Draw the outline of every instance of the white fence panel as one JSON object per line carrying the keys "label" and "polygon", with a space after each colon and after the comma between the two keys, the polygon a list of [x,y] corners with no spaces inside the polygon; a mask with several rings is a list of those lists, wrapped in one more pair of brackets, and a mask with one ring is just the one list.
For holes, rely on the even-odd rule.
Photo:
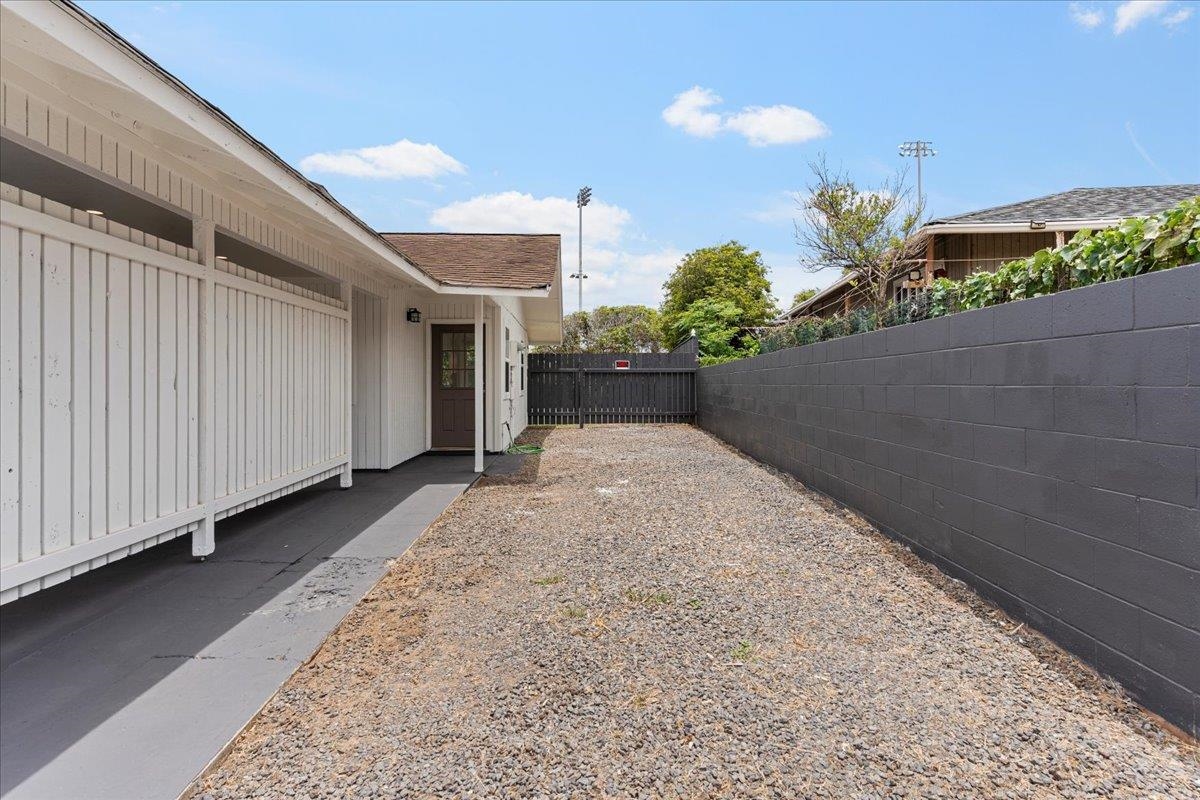
{"label": "white fence panel", "polygon": [[[347,375],[348,315],[341,302],[230,265],[215,271],[195,263],[195,250],[164,247],[135,231],[107,225],[98,230],[76,211],[23,202],[4,202],[0,219],[0,603],[8,601],[192,530],[209,514],[221,518],[336,474],[349,462]],[[200,302],[205,290],[215,292],[214,371],[210,398],[201,397]],[[201,498],[201,413],[212,413],[213,498]]]}

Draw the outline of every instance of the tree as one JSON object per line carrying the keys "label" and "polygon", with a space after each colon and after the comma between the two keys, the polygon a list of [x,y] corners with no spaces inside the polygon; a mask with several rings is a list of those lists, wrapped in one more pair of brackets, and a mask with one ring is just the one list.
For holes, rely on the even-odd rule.
{"label": "tree", "polygon": [[660,352],[663,348],[660,315],[656,309],[638,305],[621,306],[601,306],[591,311],[573,312],[563,318],[563,342],[560,346],[543,348],[541,352],[570,353],[582,353]]}
{"label": "tree", "polygon": [[693,303],[674,319],[671,331],[678,342],[695,332],[699,349],[700,363],[705,364],[714,364],[754,355],[758,352],[758,340],[746,333],[741,323],[744,313],[736,304],[728,300],[701,298]]}
{"label": "tree", "polygon": [[664,284],[665,296],[661,309],[665,328],[677,336],[679,331],[690,330],[677,324],[684,312],[699,300],[728,301],[739,309],[741,316],[736,320],[738,329],[761,325],[777,314],[766,267],[759,251],[748,251],[746,247],[734,240],[720,245],[698,249],[686,255]]}
{"label": "tree", "polygon": [[910,269],[917,259],[914,235],[920,226],[923,209],[920,199],[913,200],[905,181],[905,172],[900,171],[874,189],[862,189],[845,173],[831,170],[823,156],[810,164],[814,179],[802,207],[803,223],[797,221],[795,227],[796,241],[804,251],[800,260],[812,272],[830,268],[857,273],[856,289],[876,312],[880,312],[888,305],[890,284]]}
{"label": "tree", "polygon": [[797,291],[793,297],[791,304],[792,308],[812,298],[817,294],[818,290],[813,288]]}

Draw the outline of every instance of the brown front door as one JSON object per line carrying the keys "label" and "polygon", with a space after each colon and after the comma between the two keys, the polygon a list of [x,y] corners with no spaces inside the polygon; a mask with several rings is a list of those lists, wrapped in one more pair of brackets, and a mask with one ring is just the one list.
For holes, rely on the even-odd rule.
{"label": "brown front door", "polygon": [[433,325],[432,329],[431,440],[432,448],[473,448],[475,429],[474,397],[475,364],[474,325]]}

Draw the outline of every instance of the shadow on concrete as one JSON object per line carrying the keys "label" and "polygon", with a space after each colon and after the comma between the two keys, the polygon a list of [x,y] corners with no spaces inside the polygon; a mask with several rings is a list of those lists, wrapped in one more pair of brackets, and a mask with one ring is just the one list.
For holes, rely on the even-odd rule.
{"label": "shadow on concrete", "polygon": [[387,472],[356,472],[354,489],[340,491],[335,478],[218,523],[215,553],[202,563],[190,558],[190,536],[184,536],[7,605],[0,612],[0,789],[5,797],[174,798],[307,657],[385,571],[388,560],[400,554],[474,479],[470,456],[422,456]]}

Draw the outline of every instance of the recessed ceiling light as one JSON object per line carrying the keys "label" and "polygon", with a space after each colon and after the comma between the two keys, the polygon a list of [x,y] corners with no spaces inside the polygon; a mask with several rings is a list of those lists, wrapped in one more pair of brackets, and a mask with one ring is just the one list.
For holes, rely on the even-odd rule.
{"label": "recessed ceiling light", "polygon": [[216,257],[217,260],[221,260],[226,261],[228,260],[228,256],[218,255]]}
{"label": "recessed ceiling light", "polygon": [[96,216],[104,216],[104,212],[100,210],[92,209],[87,209],[85,213]]}

